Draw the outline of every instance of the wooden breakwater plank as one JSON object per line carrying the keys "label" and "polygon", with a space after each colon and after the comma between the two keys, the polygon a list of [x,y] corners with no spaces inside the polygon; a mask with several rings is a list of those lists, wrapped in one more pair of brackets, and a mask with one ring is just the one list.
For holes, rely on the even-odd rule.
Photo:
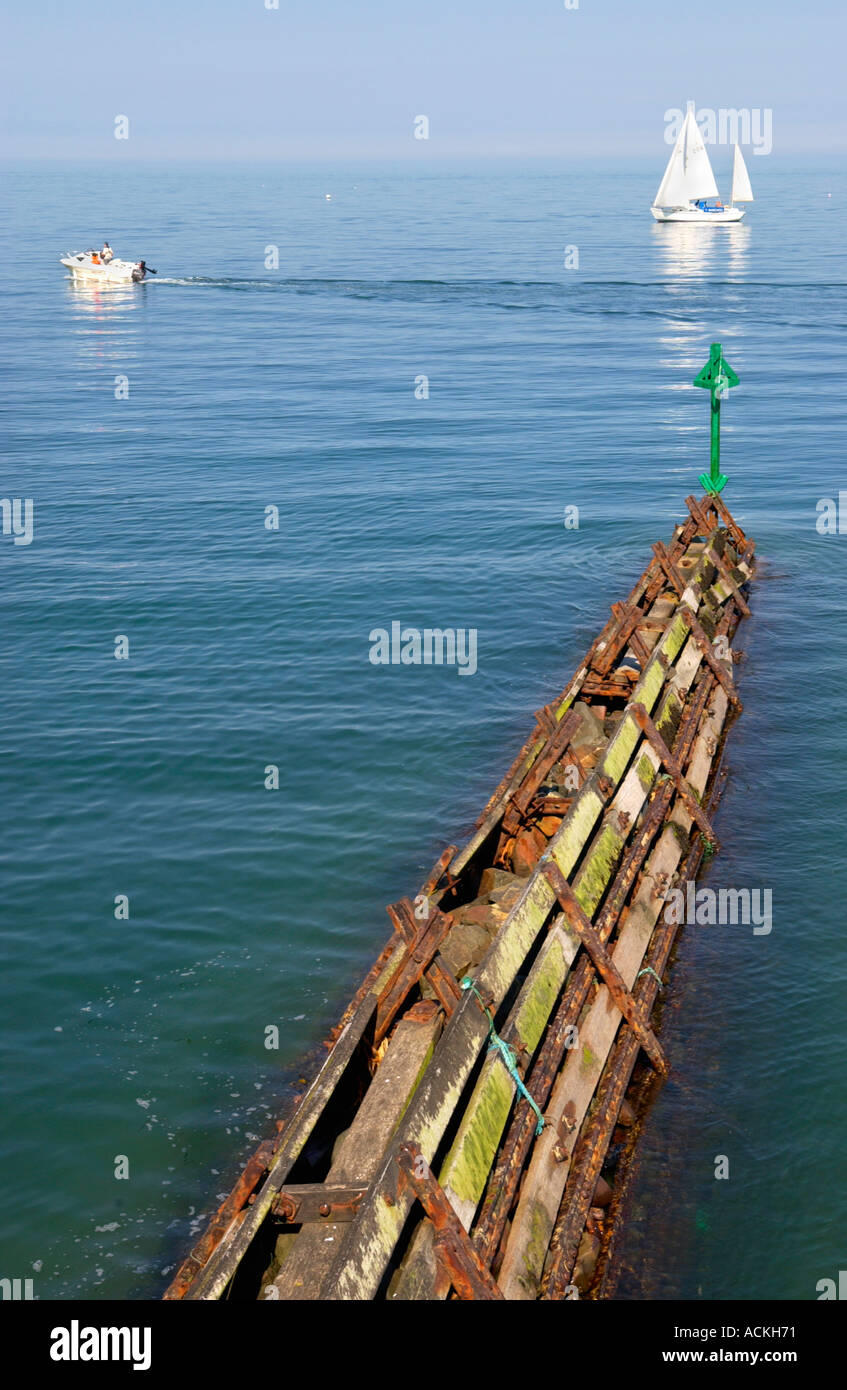
{"label": "wooden breakwater plank", "polygon": [[[385,1054],[350,1127],[345,1134],[334,1157],[325,1182],[333,1184],[356,1183],[368,1184],[378,1168],[380,1158],[402,1118],[428,1064],[442,1026],[442,1013],[433,1003],[414,1009],[400,1021],[392,1034]],[[274,1291],[267,1296],[290,1300],[310,1300],[316,1297],[322,1280],[346,1234],[346,1226],[334,1223],[322,1223],[303,1226],[272,1285]]]}
{"label": "wooden breakwater plank", "polygon": [[[497,1056],[488,1058],[463,1116],[451,1149],[439,1173],[439,1182],[468,1230],[487,1181],[515,1094],[515,1085]],[[643,760],[631,768],[607,811],[604,823],[575,881],[575,892],[581,907],[593,910],[607,886],[616,860],[622,854],[626,838],[650,792],[660,759],[647,747]],[[390,1296],[399,1299],[428,1299],[434,1297],[438,1272],[432,1254],[432,1232],[423,1224],[417,1231]],[[669,677],[658,720],[659,727],[675,730],[684,712],[680,701],[695,679],[703,655],[695,643],[688,643]],[[560,988],[580,944],[576,936],[569,942],[554,983]],[[523,991],[503,1033],[512,1042],[512,1031],[527,1046],[529,1039],[516,1017],[523,1002]],[[533,1052],[555,1001],[553,994],[542,1019],[538,1017]]]}
{"label": "wooden breakwater plank", "polygon": [[[390,1153],[364,1201],[346,1243],[322,1291],[322,1297],[340,1300],[374,1298],[413,1203],[410,1194],[402,1192],[396,1160]],[[458,1006],[446,1028],[434,1060],[396,1140],[417,1143],[427,1162],[431,1163],[487,1035],[487,1024],[469,996]],[[615,785],[622,778],[641,735],[634,718],[624,716],[597,770],[582,790],[549,847],[565,877],[570,874]],[[547,881],[535,877],[505,922],[484,962],[477,982],[482,993],[498,1007],[549,914],[555,896]],[[639,700],[650,711],[656,705],[671,664],[691,635],[678,610],[635,687]],[[689,607],[700,608],[696,577],[691,580],[683,594]],[[697,567],[697,577],[706,575],[708,562],[702,556]]]}
{"label": "wooden breakwater plank", "polygon": [[[568,1056],[554,1090],[548,1110],[551,1126],[539,1137],[527,1170],[523,1191],[514,1216],[499,1275],[500,1285],[508,1299],[532,1299],[538,1297],[548,1245],[556,1222],[569,1167],[568,1158],[610,1052],[622,1016],[603,985],[580,1028],[580,1049]],[[664,894],[655,890],[659,880],[669,884],[683,853],[675,826],[685,833],[693,822],[685,810],[678,805],[649,858],[641,886],[628,912],[611,956],[628,989],[632,989],[664,901]],[[695,743],[686,779],[702,795],[729,701],[720,686],[714,690],[704,725]],[[557,1131],[566,1108],[573,1128],[569,1137],[562,1140]]]}
{"label": "wooden breakwater plank", "polygon": [[[622,1232],[622,1218],[634,1170],[634,1145],[630,1144],[621,1162],[616,1165],[614,1188],[595,1272],[592,1278],[592,1298],[600,1301],[613,1297],[619,1270],[617,1258]],[[663,917],[654,934],[636,987],[647,1011],[652,1010],[663,983],[673,947],[681,929],[680,925]],[[557,1298],[561,1295],[553,1286],[554,1273],[564,1278],[564,1269],[561,1260],[561,1224],[570,1214],[567,1190],[551,1245],[542,1291],[542,1298]],[[699,837],[694,837],[678,873],[678,882],[683,883],[696,881],[704,855],[704,847]],[[711,817],[715,815],[728,774],[721,762],[722,747],[718,752],[710,777],[710,794],[704,802]],[[580,1171],[596,1160],[595,1153],[587,1146],[581,1155],[575,1155],[568,1181],[579,1181]],[[608,1123],[605,1135],[597,1128],[592,1135],[597,1151],[606,1156],[615,1124]],[[628,1058],[621,1058],[621,1066],[632,1080],[638,1051],[632,1048],[632,1036],[626,1034],[626,1042],[630,1045]],[[723,741],[725,745],[728,726],[724,727]],[[587,1198],[590,1208],[594,1191]],[[579,1200],[579,1193],[575,1192],[574,1201]]]}
{"label": "wooden breakwater plank", "polygon": [[598,975],[603,981],[615,1005],[651,1061],[655,1069],[665,1075],[669,1069],[663,1051],[647,1021],[642,1017],[626,983],[619,974],[613,958],[582,908],[572,889],[552,860],[543,864],[542,868],[552,885],[571,929],[576,933],[587,952]]}
{"label": "wooden breakwater plank", "polygon": [[[473,1233],[474,1244],[489,1264],[493,1262],[501,1241],[534,1136],[534,1126],[525,1110],[515,1115],[489,1178],[485,1197]],[[569,1046],[576,1045],[575,1027],[594,984],[594,970],[584,952],[577,962],[561,1002],[556,1020],[530,1073],[528,1082],[539,1104],[546,1110],[551,1090],[566,1051],[561,1031],[569,1027],[575,1030],[566,1040]],[[673,796],[673,788],[668,784],[657,788],[639,829],[623,860],[597,919],[598,932],[602,941],[608,940],[652,843],[663,824]],[[704,678],[680,725],[676,747],[685,762],[696,733],[713,681]]]}
{"label": "wooden breakwater plank", "polygon": [[[512,1108],[516,1087],[498,1052],[488,1051],[480,1077],[465,1110],[455,1139],[438,1175],[439,1185],[464,1228],[468,1229],[485,1184],[496,1147]],[[501,1035],[506,1044],[531,1056],[538,1047],[575,952],[571,940],[554,924],[545,939]],[[440,1273],[434,1250],[435,1230],[429,1222],[420,1223],[389,1296],[395,1300],[433,1299]]]}
{"label": "wooden breakwater plank", "polygon": [[[573,1286],[574,1270],[579,1244],[624,1095],[632,1075],[641,1044],[629,1029],[621,1028],[611,1056],[603,1075],[594,1105],[575,1146],[563,1200],[547,1259],[542,1284],[542,1298],[563,1299],[568,1297]],[[680,926],[663,918],[656,927],[633,992],[645,1015],[650,1016]],[[703,841],[695,837],[680,869],[680,880],[684,882],[695,879],[704,851]],[[719,796],[719,786],[715,783],[709,805],[710,815]]]}
{"label": "wooden breakwater plank", "polygon": [[[416,1143],[430,1165],[450,1119],[460,1101],[468,1077],[489,1034],[488,1024],[471,992],[467,992],[447,1024],[436,1053],[396,1137],[396,1144]],[[354,1222],[347,1242],[321,1291],[321,1297],[340,1300],[374,1298],[414,1200],[413,1195],[403,1190],[394,1152],[387,1154]],[[477,981],[481,993],[498,1007],[513,982],[536,937],[539,925],[548,915],[552,893],[543,884],[532,882],[510,915],[487,956]]]}

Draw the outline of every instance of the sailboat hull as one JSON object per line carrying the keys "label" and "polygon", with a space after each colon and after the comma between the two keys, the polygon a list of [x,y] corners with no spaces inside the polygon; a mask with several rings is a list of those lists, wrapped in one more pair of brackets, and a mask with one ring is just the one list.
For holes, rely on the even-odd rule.
{"label": "sailboat hull", "polygon": [[653,206],[650,211],[657,222],[712,223],[734,223],[740,221],[745,215],[745,210],[735,207],[723,207],[708,211],[697,208],[681,209],[672,209],[668,210]]}

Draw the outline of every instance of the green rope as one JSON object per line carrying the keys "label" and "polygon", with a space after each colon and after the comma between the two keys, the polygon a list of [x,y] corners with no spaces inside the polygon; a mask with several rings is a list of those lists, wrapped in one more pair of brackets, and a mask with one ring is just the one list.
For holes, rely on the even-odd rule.
{"label": "green rope", "polygon": [[660,977],[652,966],[646,966],[639,971],[636,977],[636,982],[644,975],[652,975],[656,980],[660,989],[664,987]]}
{"label": "green rope", "polygon": [[498,1053],[512,1078],[519,1092],[528,1102],[537,1116],[536,1136],[541,1134],[545,1126],[545,1122],[539,1107],[527,1089],[518,1071],[515,1049],[501,1038],[495,1030],[493,1018],[474,982],[468,975],[461,980],[461,988],[465,991],[469,990],[475,994],[486,1016],[489,1027],[489,1050]]}

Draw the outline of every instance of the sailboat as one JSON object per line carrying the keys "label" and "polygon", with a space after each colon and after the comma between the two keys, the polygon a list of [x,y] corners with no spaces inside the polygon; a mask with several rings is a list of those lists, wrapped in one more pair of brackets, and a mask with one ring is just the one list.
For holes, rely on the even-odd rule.
{"label": "sailboat", "polygon": [[729,206],[721,202],[706,147],[695,117],[695,103],[688,102],[686,115],[651,209],[654,220],[662,222],[697,222],[722,223],[739,222],[746,212],[735,204],[754,201],[746,164],[738,143],[734,147],[733,179]]}

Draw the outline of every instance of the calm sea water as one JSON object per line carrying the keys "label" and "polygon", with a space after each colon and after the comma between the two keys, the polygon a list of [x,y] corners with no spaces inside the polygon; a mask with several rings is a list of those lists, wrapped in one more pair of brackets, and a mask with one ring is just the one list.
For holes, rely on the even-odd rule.
{"label": "calm sea water", "polygon": [[[782,166],[775,157],[750,161],[758,201],[743,226],[719,229],[655,227],[647,214],[660,164],[598,169],[560,166],[9,167],[3,248],[5,496],[34,499],[33,544],[2,543],[4,1109],[2,1275],[33,1278],[40,1298],[154,1298],[277,1112],[301,1057],[317,1044],[388,932],[383,904],[413,889],[445,844],[462,837],[531,726],[531,712],[563,686],[614,601],[627,593],[657,538],[667,536],[708,457],[706,396],[690,386],[716,338],[743,381],[724,412],[726,498],[758,542],[763,564],[739,675],[747,711],[731,738],[731,778],[717,824],[725,847],[707,882],[772,889],[774,929],[691,928],[666,997],[664,1036],[675,1069],[649,1120],[625,1251],[621,1297],[808,1297],[845,1262],[845,1016],[843,742],[847,538],[816,533],[816,501],[847,486],[845,175],[832,169]],[[392,623],[478,628],[479,672],[370,666],[368,632]],[[102,239],[160,272],[140,289],[103,293],[73,289],[56,258]],[[715,1155],[728,1155],[731,1180],[714,1181]],[[579,531],[563,528],[564,507],[580,507]],[[279,766],[279,791],[264,788],[267,765]],[[579,269],[563,269],[565,246],[578,247]],[[114,659],[116,636],[129,638],[129,660]],[[279,1027],[279,1051],[264,1048],[268,1026]],[[119,894],[129,896],[129,920],[114,917]],[[117,1156],[128,1159],[129,1181],[114,1179]],[[279,508],[279,530],[264,527],[268,506]]]}

